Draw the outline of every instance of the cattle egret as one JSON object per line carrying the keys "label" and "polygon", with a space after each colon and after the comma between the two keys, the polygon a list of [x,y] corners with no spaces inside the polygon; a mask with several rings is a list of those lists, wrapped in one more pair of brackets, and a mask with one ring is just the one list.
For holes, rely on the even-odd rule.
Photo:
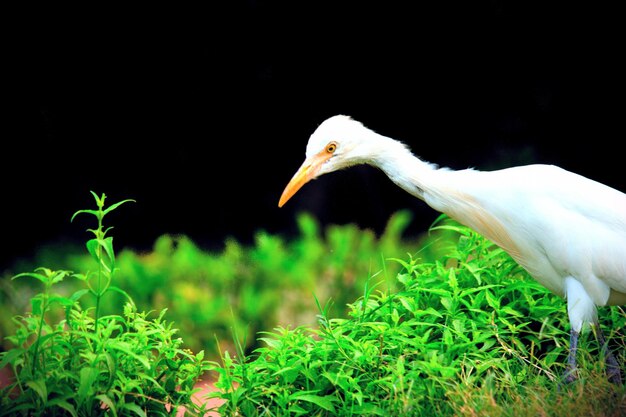
{"label": "cattle egret", "polygon": [[605,354],[608,378],[613,382],[621,384],[621,373],[617,360],[608,349],[597,319],[597,306],[626,304],[626,194],[608,186],[552,165],[527,165],[492,171],[481,171],[472,169],[456,170],[441,168],[418,158],[401,142],[379,134],[348,116],[338,115],[327,119],[312,133],[306,148],[306,159],[286,187],[279,200],[280,208],[307,182],[327,173],[359,164],[368,164],[382,170],[395,184],[436,210],[473,229],[503,249],[539,282],[553,292],[566,298],[570,326],[570,347],[564,377],[565,382],[576,380],[576,354],[579,335],[585,325],[590,324]]}

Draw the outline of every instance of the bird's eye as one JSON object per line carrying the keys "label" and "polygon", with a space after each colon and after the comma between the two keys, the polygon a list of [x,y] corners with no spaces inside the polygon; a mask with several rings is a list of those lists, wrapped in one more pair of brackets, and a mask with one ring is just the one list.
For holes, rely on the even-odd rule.
{"label": "bird's eye", "polygon": [[330,142],[326,147],[326,152],[330,154],[334,153],[337,147],[337,144],[334,142]]}

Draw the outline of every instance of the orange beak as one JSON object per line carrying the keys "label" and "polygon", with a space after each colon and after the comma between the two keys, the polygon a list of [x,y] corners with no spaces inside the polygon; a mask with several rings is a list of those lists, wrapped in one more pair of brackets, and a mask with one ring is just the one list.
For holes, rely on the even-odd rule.
{"label": "orange beak", "polygon": [[321,167],[332,155],[332,154],[323,151],[310,158],[306,159],[287,185],[282,194],[279,201],[278,206],[281,207],[304,185],[311,180],[316,178]]}

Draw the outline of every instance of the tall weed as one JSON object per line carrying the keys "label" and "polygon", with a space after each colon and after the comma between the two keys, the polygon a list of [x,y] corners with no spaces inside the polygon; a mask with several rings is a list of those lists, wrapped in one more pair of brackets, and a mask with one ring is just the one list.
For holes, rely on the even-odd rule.
{"label": "tall weed", "polygon": [[[165,310],[158,312],[139,312],[130,295],[114,284],[117,269],[112,237],[107,235],[111,228],[104,228],[103,220],[105,215],[131,199],[105,207],[105,196],[92,193],[97,203],[97,210],[79,210],[72,218],[82,213],[96,216],[97,228],[88,230],[95,236],[87,242],[86,247],[92,261],[92,268],[83,274],[40,267],[31,272],[16,274],[13,279],[33,279],[43,286],[43,291],[32,297],[30,313],[12,316],[17,331],[6,339],[15,347],[0,353],[0,369],[9,367],[13,378],[7,386],[0,387],[0,416],[145,416],[174,414],[183,406],[190,412],[200,412],[204,409],[192,401],[197,381],[210,367],[202,351],[196,354],[185,348],[172,323],[165,320]],[[104,314],[103,307],[111,293],[119,294],[126,300],[121,314]],[[68,295],[56,291],[58,285],[68,279],[77,279],[84,287]],[[93,307],[83,308],[82,300],[92,298]]]}

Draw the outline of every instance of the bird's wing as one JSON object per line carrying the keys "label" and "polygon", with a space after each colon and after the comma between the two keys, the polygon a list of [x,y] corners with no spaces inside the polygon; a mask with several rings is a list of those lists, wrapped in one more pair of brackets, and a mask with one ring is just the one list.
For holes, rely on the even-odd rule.
{"label": "bird's wing", "polygon": [[602,305],[608,301],[608,295],[605,286],[621,293],[626,293],[626,194],[598,182],[556,167],[552,167],[548,170],[551,180],[545,184],[544,198],[551,198],[556,208],[551,221],[562,229],[567,247],[561,251],[565,256],[572,275],[580,281],[597,304]]}
{"label": "bird's wing", "polygon": [[626,293],[626,194],[597,182],[554,166],[544,165],[530,165],[490,172],[470,171],[457,171],[447,174],[459,177],[448,184],[456,184],[447,192],[454,200],[442,205],[444,209],[448,206],[448,214],[486,236],[507,251],[541,283],[558,294],[564,294],[564,276],[572,276],[580,281],[597,304],[602,305],[607,302],[611,289]]}

